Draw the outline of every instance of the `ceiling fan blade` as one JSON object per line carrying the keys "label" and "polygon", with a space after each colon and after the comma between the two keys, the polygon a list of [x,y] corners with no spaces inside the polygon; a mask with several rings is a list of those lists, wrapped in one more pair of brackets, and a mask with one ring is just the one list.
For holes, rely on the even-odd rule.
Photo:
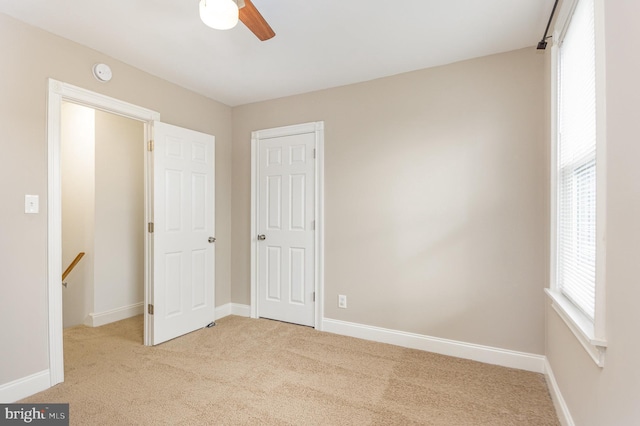
{"label": "ceiling fan blade", "polygon": [[250,0],[244,0],[244,7],[239,8],[239,18],[245,25],[250,30],[262,41],[267,40],[275,36],[275,32],[273,30]]}

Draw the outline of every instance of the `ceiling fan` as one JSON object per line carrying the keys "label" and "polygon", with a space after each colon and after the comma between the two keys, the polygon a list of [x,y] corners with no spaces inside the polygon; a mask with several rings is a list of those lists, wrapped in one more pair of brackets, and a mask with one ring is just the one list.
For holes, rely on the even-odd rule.
{"label": "ceiling fan", "polygon": [[205,24],[213,28],[222,30],[233,28],[237,23],[238,19],[262,41],[270,39],[274,37],[275,33],[267,22],[250,0],[200,0],[200,17]]}

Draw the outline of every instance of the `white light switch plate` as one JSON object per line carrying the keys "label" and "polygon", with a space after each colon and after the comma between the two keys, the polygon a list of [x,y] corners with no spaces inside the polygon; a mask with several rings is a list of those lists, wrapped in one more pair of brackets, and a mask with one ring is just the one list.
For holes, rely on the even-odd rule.
{"label": "white light switch plate", "polygon": [[25,195],[25,213],[32,214],[39,213],[39,196],[37,195]]}

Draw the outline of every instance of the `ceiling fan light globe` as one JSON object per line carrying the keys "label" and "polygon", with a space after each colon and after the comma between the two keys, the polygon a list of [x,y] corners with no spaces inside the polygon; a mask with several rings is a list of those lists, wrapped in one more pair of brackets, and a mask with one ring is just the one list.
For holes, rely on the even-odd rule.
{"label": "ceiling fan light globe", "polygon": [[222,30],[231,29],[237,25],[239,13],[237,4],[232,0],[200,0],[199,7],[200,17],[203,22],[208,26],[215,29]]}

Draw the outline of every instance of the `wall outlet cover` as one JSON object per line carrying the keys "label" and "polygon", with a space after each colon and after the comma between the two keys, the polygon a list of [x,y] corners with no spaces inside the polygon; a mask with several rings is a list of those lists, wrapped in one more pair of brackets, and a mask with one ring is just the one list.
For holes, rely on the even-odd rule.
{"label": "wall outlet cover", "polygon": [[346,309],[347,307],[347,296],[345,295],[338,295],[338,307]]}

